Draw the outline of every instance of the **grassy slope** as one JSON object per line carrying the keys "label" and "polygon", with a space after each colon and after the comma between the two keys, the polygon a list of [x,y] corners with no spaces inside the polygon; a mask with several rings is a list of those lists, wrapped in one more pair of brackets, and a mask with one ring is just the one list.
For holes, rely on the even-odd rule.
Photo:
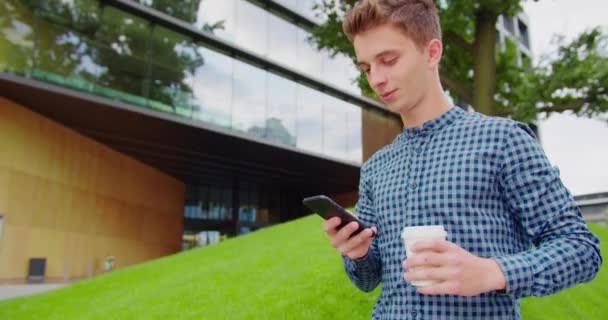
{"label": "grassy slope", "polygon": [[[343,270],[339,255],[328,245],[328,241],[321,229],[322,219],[316,216],[310,216],[290,223],[266,229],[204,248],[189,251],[136,266],[120,270],[49,293],[6,301],[0,301],[0,319],[221,319],[345,319],[370,318],[372,306],[379,292],[372,295],[359,292],[348,280]],[[339,306],[346,301],[347,308]]]}
{"label": "grassy slope", "polygon": [[590,229],[600,238],[601,244],[601,252],[604,259],[604,263],[598,275],[593,281],[567,289],[547,297],[531,297],[522,300],[522,311],[526,320],[545,319],[606,319],[608,312],[608,304],[605,303],[608,298],[608,261],[606,261],[606,255],[608,252],[608,226],[590,225]]}
{"label": "grassy slope", "polygon": [[[117,271],[52,292],[0,302],[0,319],[220,319],[369,319],[378,290],[370,294],[361,293],[346,279],[339,256],[328,244],[328,240],[321,230],[321,219],[314,215],[292,222],[263,230],[209,247],[193,250]],[[608,268],[604,267],[596,280],[547,298],[533,298],[524,300],[524,319],[599,319],[608,312],[608,307],[602,300],[607,297]],[[603,239],[603,252],[607,252],[608,228],[593,226],[593,230]]]}

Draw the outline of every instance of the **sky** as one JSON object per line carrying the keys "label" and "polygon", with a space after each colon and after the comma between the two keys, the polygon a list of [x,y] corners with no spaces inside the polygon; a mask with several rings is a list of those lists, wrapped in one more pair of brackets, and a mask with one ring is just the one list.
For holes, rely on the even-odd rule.
{"label": "sky", "polygon": [[[571,115],[555,114],[539,122],[541,143],[551,163],[559,168],[561,177],[564,184],[570,191],[574,195],[602,192],[608,192],[608,121],[595,119],[581,118]],[[608,33],[608,23],[605,16],[608,11],[608,0],[541,0],[537,2],[529,0],[523,3],[524,11],[530,19],[530,37],[533,54],[537,62],[541,55],[551,51],[556,48],[551,43],[553,35],[557,33],[571,39],[585,30],[598,26],[603,26]]]}

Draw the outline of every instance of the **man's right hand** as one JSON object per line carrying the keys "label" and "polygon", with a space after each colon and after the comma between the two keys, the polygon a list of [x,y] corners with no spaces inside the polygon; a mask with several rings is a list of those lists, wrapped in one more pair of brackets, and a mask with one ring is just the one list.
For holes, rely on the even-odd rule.
{"label": "man's right hand", "polygon": [[327,233],[331,240],[331,245],[340,251],[340,253],[352,259],[358,259],[363,257],[367,254],[375,233],[377,233],[376,227],[367,228],[357,235],[350,238],[348,237],[359,228],[357,222],[352,222],[338,230],[336,229],[340,224],[342,220],[338,217],[334,217],[325,221],[323,225],[323,229]]}

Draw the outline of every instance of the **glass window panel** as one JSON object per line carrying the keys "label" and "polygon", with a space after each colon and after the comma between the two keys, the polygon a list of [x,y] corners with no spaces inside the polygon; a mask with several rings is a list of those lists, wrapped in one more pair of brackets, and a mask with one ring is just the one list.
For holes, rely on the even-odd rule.
{"label": "glass window panel", "polygon": [[223,214],[222,214],[225,220],[232,220],[232,189],[227,187],[226,187],[222,189],[222,198],[223,204],[222,208]]}
{"label": "glass window panel", "polygon": [[194,105],[195,112],[193,116],[195,118],[221,127],[230,128],[232,120],[231,117],[232,91],[233,59],[204,47],[199,46],[197,50],[198,54],[203,57],[202,63],[194,70],[192,82]]}
{"label": "glass window panel", "polygon": [[308,39],[309,33],[303,29],[297,27],[297,59],[296,66],[298,70],[316,78],[321,79],[322,75],[323,57],[321,53],[315,49],[314,45],[309,42]]}
{"label": "glass window panel", "polygon": [[204,0],[199,3],[195,25],[198,29],[213,33],[215,35],[223,39],[231,42],[235,41],[236,28],[235,23],[236,22],[235,15],[235,0]]}
{"label": "glass window panel", "polygon": [[297,8],[297,12],[298,12],[302,15],[314,21],[319,23],[323,22],[323,18],[317,17],[316,11],[314,8],[316,4],[321,2],[321,0],[298,0],[297,3],[298,4]]}
{"label": "glass window panel", "polygon": [[342,159],[347,159],[347,135],[346,104],[343,100],[338,99],[328,95],[324,95],[323,123],[323,153],[330,156]]}
{"label": "glass window panel", "polygon": [[0,12],[2,12],[2,18],[0,18],[0,71],[11,70],[20,73],[26,73],[31,65],[32,51],[34,47],[34,14],[32,9],[22,1],[18,0],[10,0],[0,2]]}
{"label": "glass window panel", "polygon": [[257,213],[258,205],[258,195],[257,191],[250,189],[241,189],[239,192],[239,221],[251,222],[255,222]]}
{"label": "glass window panel", "polygon": [[266,104],[266,71],[257,68],[240,61],[234,60],[234,84],[232,124],[233,129],[255,137],[261,138],[265,136]]}
{"label": "glass window panel", "polygon": [[223,216],[221,216],[221,193],[222,195],[221,189],[214,187],[210,187],[209,190],[209,211],[210,219],[216,219],[214,220],[223,219]]}
{"label": "glass window panel", "polygon": [[295,134],[296,128],[296,83],[292,81],[268,72],[268,116],[266,120],[266,139],[275,142],[291,146],[295,146],[296,142]]}
{"label": "glass window panel", "polygon": [[361,107],[347,103],[346,108],[347,130],[347,160],[353,161],[357,163],[362,163],[362,111]]}
{"label": "glass window panel", "polygon": [[323,94],[315,90],[298,83],[297,88],[297,136],[296,143],[297,147],[306,150],[321,153],[323,149]]}
{"label": "glass window panel", "polygon": [[111,89],[104,88],[101,94],[111,96],[115,98],[138,104],[146,104],[140,100],[143,93],[143,82],[145,71],[147,67],[145,58],[151,36],[152,36],[149,22],[123,12],[107,5],[103,11],[103,20],[98,37],[101,45],[99,49],[99,62],[102,66],[103,71],[98,78],[100,84]]}
{"label": "glass window panel", "polygon": [[269,13],[262,9],[246,1],[238,1],[236,4],[236,22],[237,20],[235,42],[243,47],[263,56],[267,55],[268,23],[268,17]]}
{"label": "glass window panel", "polygon": [[288,8],[293,10],[297,10],[297,4],[298,0],[274,0],[274,2],[278,3]]}
{"label": "glass window panel", "polygon": [[513,17],[510,17],[506,15],[503,15],[503,19],[505,27],[511,34],[514,34],[514,28]]}
{"label": "glass window panel", "polygon": [[276,223],[280,222],[280,192],[276,190],[270,193],[269,202],[269,222],[272,223]]}
{"label": "glass window panel", "polygon": [[357,79],[359,77],[360,71],[358,67],[355,64],[349,57],[345,56],[341,56],[341,60],[344,65],[344,89],[354,94],[359,95],[361,94],[361,90],[358,86]]}
{"label": "glass window panel", "polygon": [[269,47],[268,51],[271,58],[286,66],[295,66],[297,63],[297,29],[295,25],[271,14],[269,16]]}
{"label": "glass window panel", "polygon": [[151,45],[150,74],[150,78],[147,88],[151,106],[167,107],[184,115],[190,116],[191,110],[190,106],[192,99],[192,75],[198,66],[203,64],[202,56],[196,49],[190,38],[161,27],[155,26]]}
{"label": "glass window panel", "polygon": [[[97,48],[89,38],[93,36],[98,25],[98,11],[96,6],[92,6],[90,1],[79,2],[77,8],[75,3],[66,3],[58,1],[41,1],[37,26],[37,47],[35,61],[31,76],[81,90],[92,90],[94,82],[103,69],[95,60],[98,60]],[[90,8],[91,12],[82,12]]]}
{"label": "glass window panel", "polygon": [[196,9],[200,2],[206,2],[203,0],[181,0],[177,1],[173,0],[139,0],[140,3],[160,11],[174,17],[187,22],[192,23],[196,20]]}
{"label": "glass window panel", "polygon": [[38,0],[37,3],[39,17],[45,20],[52,21],[57,25],[61,25],[65,27],[70,27],[70,29],[86,35],[92,38],[99,25],[100,13],[99,1],[94,0],[66,1],[64,0]]}
{"label": "glass window panel", "polygon": [[348,69],[350,61],[346,57],[341,55],[337,55],[332,58],[327,52],[323,52],[323,79],[336,86],[343,89],[351,89],[352,85],[350,80],[352,75],[353,74],[349,74],[350,70]]}

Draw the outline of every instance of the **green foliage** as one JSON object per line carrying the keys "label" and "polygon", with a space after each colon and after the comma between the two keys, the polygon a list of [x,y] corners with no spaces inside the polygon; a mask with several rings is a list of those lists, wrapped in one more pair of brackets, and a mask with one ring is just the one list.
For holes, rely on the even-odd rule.
{"label": "green foliage", "polygon": [[[492,95],[491,106],[479,106],[475,109],[484,110],[493,115],[509,116],[522,121],[534,121],[540,112],[562,112],[568,110],[583,116],[596,116],[607,110],[606,84],[608,69],[608,55],[606,51],[606,35],[598,28],[585,32],[570,43],[559,42],[557,53],[548,60],[539,62],[533,66],[526,58],[520,66],[515,45],[510,41],[506,41],[504,50],[490,50],[496,46],[493,39],[481,39],[477,36],[480,31],[477,25],[481,18],[495,22],[499,15],[513,16],[522,11],[521,0],[480,0],[470,1],[436,0],[440,15],[443,34],[444,50],[440,73],[444,86],[455,97],[459,97],[470,103],[485,100],[476,98],[479,95]],[[319,49],[327,50],[333,54],[342,53],[355,59],[353,48],[341,29],[344,13],[350,9],[355,1],[340,1],[340,6],[335,6],[332,1],[326,1],[317,8],[330,18],[312,32],[311,39]],[[495,72],[495,90],[485,91],[475,87],[474,77],[479,76],[483,79],[492,79]],[[357,80],[364,95],[376,97],[366,80],[363,73]],[[487,59],[482,59],[482,55],[495,55],[495,63]],[[485,61],[476,65],[474,61]]]}
{"label": "green foliage", "polygon": [[[355,288],[345,274],[339,254],[329,244],[329,240],[321,229],[322,219],[315,215],[265,229],[207,247],[195,249],[119,270],[71,285],[58,290],[32,296],[0,301],[0,319],[24,320],[39,319],[49,320],[70,319],[320,319],[369,319],[374,304],[379,295],[379,288],[370,293],[364,293]],[[608,293],[608,268],[605,263],[597,278],[589,283],[579,285],[548,297],[523,299],[523,319],[603,319],[608,310],[604,300]],[[608,252],[608,227],[591,224],[590,229],[600,237],[603,252]]]}

